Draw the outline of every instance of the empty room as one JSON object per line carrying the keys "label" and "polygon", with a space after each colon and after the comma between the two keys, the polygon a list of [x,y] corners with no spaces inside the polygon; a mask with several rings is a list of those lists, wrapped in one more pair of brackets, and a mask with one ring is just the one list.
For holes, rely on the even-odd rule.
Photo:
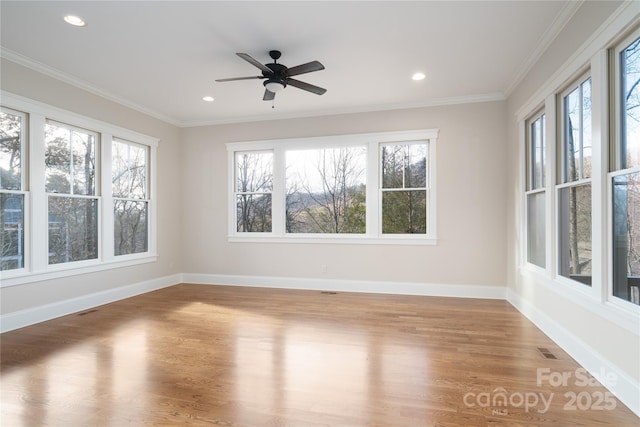
{"label": "empty room", "polygon": [[338,426],[343,427],[640,426],[640,1],[5,1],[0,4],[0,424],[4,426]]}

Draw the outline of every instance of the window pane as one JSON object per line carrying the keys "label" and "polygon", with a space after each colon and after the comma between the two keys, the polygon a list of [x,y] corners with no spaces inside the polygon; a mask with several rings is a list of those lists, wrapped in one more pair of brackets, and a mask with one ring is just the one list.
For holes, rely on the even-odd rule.
{"label": "window pane", "polygon": [[49,197],[48,205],[49,225],[49,264],[56,264],[98,258],[98,231],[97,220],[98,204],[97,199],[64,197]]}
{"label": "window pane", "polygon": [[426,176],[427,144],[418,144],[396,145],[382,145],[382,188],[426,188]]}
{"label": "window pane", "polygon": [[127,200],[116,200],[114,203],[114,237],[115,241],[114,252],[116,256],[121,255],[146,252],[148,245],[148,230],[147,226],[148,202]]}
{"label": "window pane", "polygon": [[426,234],[426,190],[411,190],[409,191],[384,191],[382,194],[382,232],[386,234]]}
{"label": "window pane", "polygon": [[640,172],[613,177],[613,215],[613,295],[640,305]]}
{"label": "window pane", "polygon": [[544,140],[545,124],[545,116],[544,114],[532,123],[531,122],[530,145],[530,152],[531,158],[529,167],[531,168],[530,174],[531,184],[529,190],[537,189],[545,187],[545,144]]}
{"label": "window pane", "polygon": [[570,93],[564,97],[563,108],[564,135],[563,140],[563,182],[571,182],[591,177],[591,158],[592,154],[591,141],[591,81],[588,79]]}
{"label": "window pane", "polygon": [[621,104],[622,112],[621,117],[622,121],[621,125],[622,149],[622,168],[628,168],[640,165],[640,37],[630,44],[621,54],[621,90],[622,94]]}
{"label": "window pane", "polygon": [[290,233],[366,233],[365,201],[366,197],[366,147],[343,147],[329,149],[294,151],[286,152],[286,230]]}
{"label": "window pane", "polygon": [[591,80],[589,79],[581,84],[582,98],[582,131],[581,135],[582,141],[581,152],[582,150],[580,167],[582,172],[582,178],[590,178],[592,175],[592,149],[591,102]]}
{"label": "window pane", "polygon": [[71,193],[70,130],[49,124],[48,124],[45,127],[45,157],[46,191],[50,193],[60,193],[69,194]]}
{"label": "window pane", "polygon": [[95,195],[96,159],[96,139],[95,135],[87,132],[75,130],[56,124],[47,123],[45,130],[45,161],[46,191],[50,193]]}
{"label": "window pane", "polygon": [[95,195],[95,138],[93,135],[76,131],[73,131],[71,135],[72,141],[72,153],[73,177],[74,189],[73,194],[90,195]]}
{"label": "window pane", "polygon": [[559,267],[561,275],[591,286],[592,241],[591,236],[591,184],[576,186],[559,189],[559,255],[560,263]]}
{"label": "window pane", "polygon": [[1,249],[0,270],[7,270],[24,268],[24,195],[20,194],[0,194],[0,245]]}
{"label": "window pane", "polygon": [[112,180],[113,196],[116,197],[142,199],[147,199],[147,148],[139,145],[113,141],[112,146]]}
{"label": "window pane", "polygon": [[22,143],[21,138],[23,126],[22,116],[8,113],[4,111],[0,111],[0,189],[11,190],[22,190],[21,179],[22,173],[21,169],[22,165],[21,159],[22,149]]}
{"label": "window pane", "polygon": [[545,267],[546,245],[545,197],[545,192],[539,192],[541,193],[527,194],[527,258],[528,262],[532,263],[544,268]]}
{"label": "window pane", "polygon": [[565,162],[565,182],[575,181],[579,179],[579,162],[580,155],[579,151],[580,137],[580,121],[579,102],[580,94],[578,88],[564,98],[564,113],[565,129],[564,146],[565,154],[564,158]]}
{"label": "window pane", "polygon": [[382,188],[403,188],[403,180],[404,162],[406,146],[400,145],[382,145]]}
{"label": "window pane", "polygon": [[237,232],[272,232],[272,203],[271,194],[240,194],[236,196],[237,222]]}
{"label": "window pane", "polygon": [[271,192],[273,184],[273,154],[270,152],[254,152],[252,153],[236,153],[235,157],[236,171],[236,192]]}

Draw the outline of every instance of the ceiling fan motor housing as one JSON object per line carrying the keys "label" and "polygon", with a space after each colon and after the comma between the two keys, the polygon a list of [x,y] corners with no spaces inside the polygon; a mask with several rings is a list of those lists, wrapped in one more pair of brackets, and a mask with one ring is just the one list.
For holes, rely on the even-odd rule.
{"label": "ceiling fan motor housing", "polygon": [[287,72],[287,67],[281,64],[273,63],[268,64],[264,64],[273,72],[271,74],[266,72],[267,71],[262,71],[263,76],[268,79],[266,82],[264,82],[265,85],[270,82],[276,82],[286,86],[287,75],[286,70]]}

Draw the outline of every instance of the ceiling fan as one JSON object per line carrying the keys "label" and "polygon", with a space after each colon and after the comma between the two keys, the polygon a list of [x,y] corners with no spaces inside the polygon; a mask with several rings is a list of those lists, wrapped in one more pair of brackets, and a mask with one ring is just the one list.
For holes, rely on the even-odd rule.
{"label": "ceiling fan", "polygon": [[282,90],[289,85],[319,95],[325,94],[326,89],[291,78],[298,75],[315,71],[323,70],[324,66],[320,62],[316,61],[309,62],[304,64],[289,68],[276,62],[281,57],[281,52],[276,50],[271,50],[268,55],[273,59],[274,63],[262,64],[246,53],[237,53],[238,56],[256,67],[262,71],[262,75],[257,76],[217,79],[216,82],[222,82],[255,79],[267,79],[264,83],[265,91],[263,98],[264,101],[273,101],[276,93]]}

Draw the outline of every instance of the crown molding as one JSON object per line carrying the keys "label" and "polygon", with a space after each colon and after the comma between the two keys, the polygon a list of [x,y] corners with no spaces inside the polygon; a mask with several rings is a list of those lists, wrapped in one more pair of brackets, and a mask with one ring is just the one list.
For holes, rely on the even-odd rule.
{"label": "crown molding", "polygon": [[181,127],[180,122],[171,117],[165,115],[156,111],[132,102],[124,98],[99,88],[75,76],[68,74],[16,52],[2,47],[0,50],[0,57],[7,60],[35,71],[47,76],[61,81],[65,83],[124,106],[175,126]]}

